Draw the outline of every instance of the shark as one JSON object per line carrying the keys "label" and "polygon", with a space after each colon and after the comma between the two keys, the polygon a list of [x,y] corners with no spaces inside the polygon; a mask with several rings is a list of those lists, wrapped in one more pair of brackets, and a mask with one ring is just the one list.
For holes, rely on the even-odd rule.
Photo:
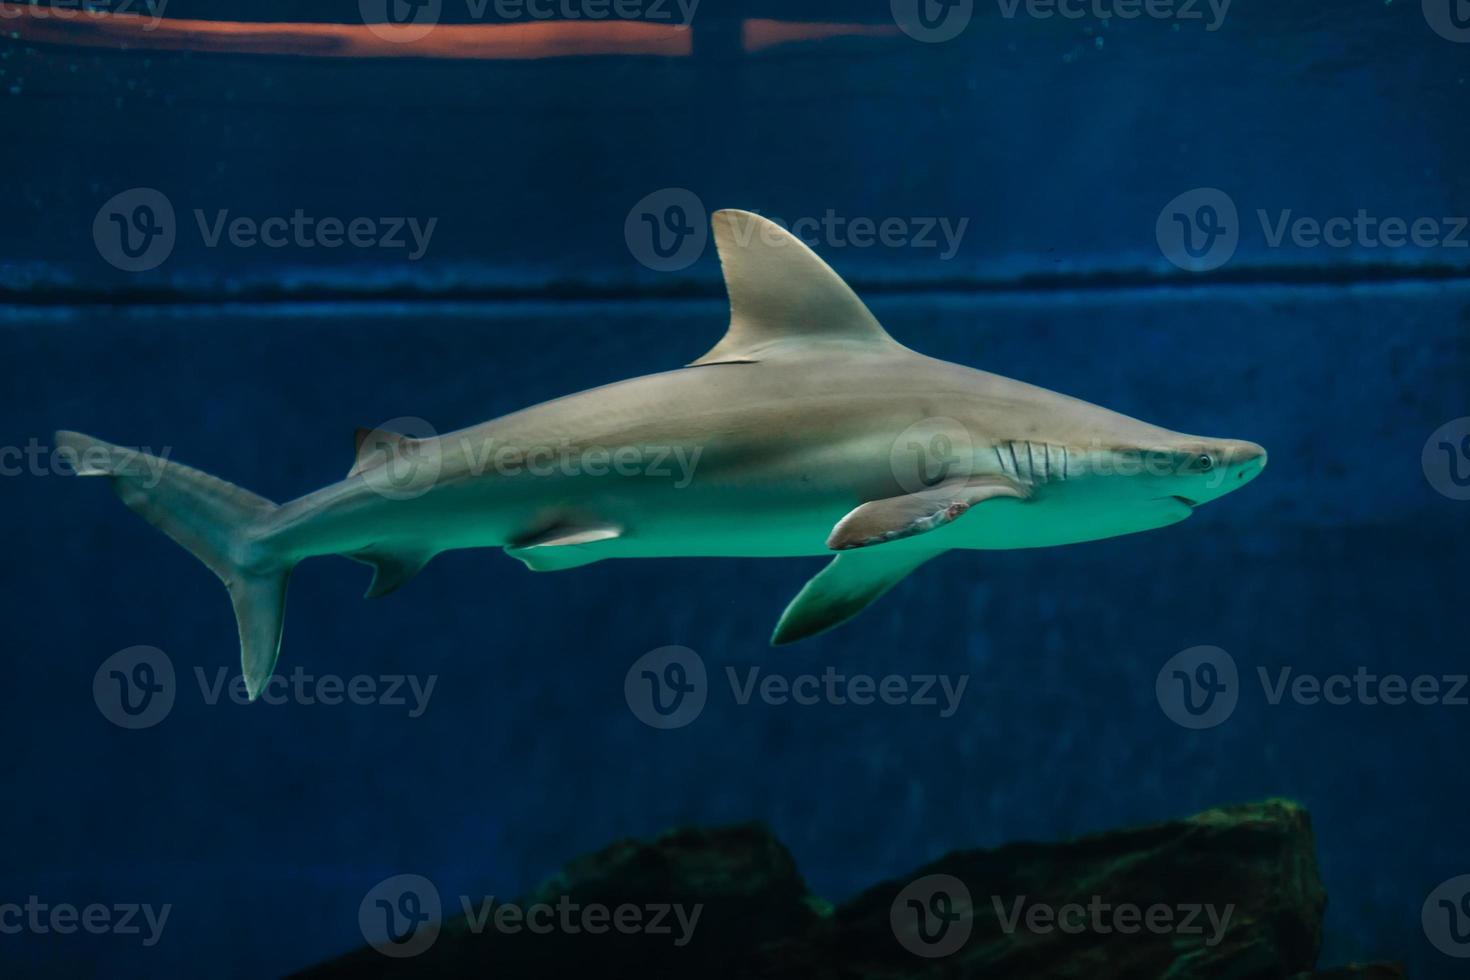
{"label": "shark", "polygon": [[450,433],[357,430],[353,463],[345,479],[281,505],[186,465],[70,431],[56,433],[56,447],[78,476],[107,478],[126,506],[192,553],[222,580],[234,605],[246,691],[254,700],[272,677],[280,651],[288,580],[303,559],[342,554],[374,568],[367,597],[385,596],[416,576],[434,556],[453,549],[500,548],[536,572],[560,572],[611,558],[831,556],[783,610],[770,639],[775,646],[814,636],[849,621],[924,563],[948,551],[1053,547],[1163,528],[1256,478],[1267,464],[1267,452],[1255,442],[1181,434],[1038,386],[916,353],[893,339],[843,279],[797,236],[752,212],[722,209],[710,219],[731,308],[727,331],[711,350],[683,367],[585,390]]}

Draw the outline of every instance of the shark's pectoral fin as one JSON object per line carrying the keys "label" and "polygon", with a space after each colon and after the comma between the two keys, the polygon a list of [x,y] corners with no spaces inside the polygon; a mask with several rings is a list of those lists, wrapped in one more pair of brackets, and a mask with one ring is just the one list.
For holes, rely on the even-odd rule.
{"label": "shark's pectoral fin", "polygon": [[597,549],[587,547],[598,542],[616,539],[623,535],[623,529],[614,524],[561,524],[518,540],[505,548],[506,553],[522,561],[533,571],[556,571],[592,563],[607,556]]}
{"label": "shark's pectoral fin", "polygon": [[911,494],[867,502],[851,511],[835,525],[827,541],[828,548],[840,551],[868,547],[922,534],[952,523],[977,504],[998,497],[1026,498],[1027,493],[1024,487],[1005,477],[989,477],[973,480],[954,480]]}
{"label": "shark's pectoral fin", "polygon": [[772,645],[783,645],[815,635],[842,624],[863,610],[916,568],[942,552],[901,549],[873,549],[845,553],[837,556],[800,591],[783,612],[771,639]]}
{"label": "shark's pectoral fin", "polygon": [[375,549],[353,552],[349,557],[370,565],[374,568],[374,576],[365,595],[366,598],[377,598],[393,592],[415,576],[433,558],[433,554],[423,554]]}

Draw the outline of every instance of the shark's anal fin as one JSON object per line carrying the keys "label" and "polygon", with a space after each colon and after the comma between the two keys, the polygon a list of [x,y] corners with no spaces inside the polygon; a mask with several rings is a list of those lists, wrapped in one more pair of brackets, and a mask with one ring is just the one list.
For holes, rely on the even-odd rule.
{"label": "shark's anal fin", "polygon": [[772,646],[788,644],[829,630],[854,617],[916,568],[941,552],[904,549],[872,549],[844,553],[837,556],[801,590],[784,611],[771,638]]}
{"label": "shark's anal fin", "polygon": [[374,576],[366,593],[365,598],[378,598],[394,591],[418,574],[433,556],[374,548],[352,553],[350,557],[374,567]]}
{"label": "shark's anal fin", "polygon": [[865,548],[926,533],[954,522],[975,505],[997,497],[1026,498],[1027,492],[1023,486],[1005,477],[989,477],[973,480],[953,480],[915,493],[867,502],[852,510],[835,525],[827,541],[827,547],[838,551]]}
{"label": "shark's anal fin", "polygon": [[592,563],[606,557],[598,549],[586,547],[601,541],[613,540],[623,535],[623,529],[615,525],[603,523],[588,524],[560,524],[517,541],[505,548],[506,553],[522,561],[533,571],[556,571]]}

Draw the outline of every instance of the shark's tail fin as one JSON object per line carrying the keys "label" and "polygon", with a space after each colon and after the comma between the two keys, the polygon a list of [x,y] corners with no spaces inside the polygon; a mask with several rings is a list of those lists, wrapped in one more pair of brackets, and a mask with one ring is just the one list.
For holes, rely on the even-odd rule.
{"label": "shark's tail fin", "polygon": [[287,583],[295,561],[282,561],[258,545],[258,532],[268,523],[277,505],[246,490],[192,468],[74,432],[57,432],[56,445],[80,476],[107,476],[125,504],[198,558],[224,581],[233,602],[241,645],[242,671],[251,700],[257,697],[272,674],[279,651]]}

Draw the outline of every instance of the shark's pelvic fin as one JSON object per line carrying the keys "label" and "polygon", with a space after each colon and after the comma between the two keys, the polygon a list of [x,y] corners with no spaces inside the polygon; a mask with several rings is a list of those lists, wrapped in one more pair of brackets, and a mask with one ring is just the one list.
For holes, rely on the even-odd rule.
{"label": "shark's pelvic fin", "polygon": [[867,502],[852,510],[835,525],[827,541],[829,549],[841,551],[869,547],[926,533],[954,522],[975,505],[997,497],[1026,498],[1026,489],[1007,477],[988,477],[974,480],[952,480],[919,492]]}
{"label": "shark's pelvic fin", "polygon": [[792,345],[829,342],[853,346],[906,350],[889,336],[850,287],[819,257],[798,238],[769,220],[743,210],[720,210],[713,215],[712,224],[731,306],[731,321],[727,332],[717,345],[691,365],[758,361]]}
{"label": "shark's pelvic fin", "polygon": [[920,565],[943,552],[876,548],[842,553],[806,584],[784,611],[771,638],[772,646],[791,643],[827,631],[851,619]]}
{"label": "shark's pelvic fin", "polygon": [[370,549],[353,553],[349,556],[374,567],[374,576],[365,595],[366,598],[377,598],[393,592],[418,574],[434,556],[412,553],[391,551],[386,549]]}
{"label": "shark's pelvic fin", "polygon": [[561,524],[520,540],[505,548],[506,553],[522,561],[533,571],[556,571],[592,563],[605,557],[596,550],[585,547],[597,542],[615,539],[623,535],[623,529],[611,524],[596,523],[592,524]]}
{"label": "shark's pelvic fin", "polygon": [[246,490],[192,468],[113,445],[80,433],[63,431],[56,434],[56,446],[77,461],[77,475],[107,477],[124,504],[196,556],[224,582],[232,600],[240,638],[242,671],[250,699],[255,700],[271,677],[278,656],[283,622],[286,588],[294,560],[274,554],[260,542],[260,532],[267,527],[278,506]]}

